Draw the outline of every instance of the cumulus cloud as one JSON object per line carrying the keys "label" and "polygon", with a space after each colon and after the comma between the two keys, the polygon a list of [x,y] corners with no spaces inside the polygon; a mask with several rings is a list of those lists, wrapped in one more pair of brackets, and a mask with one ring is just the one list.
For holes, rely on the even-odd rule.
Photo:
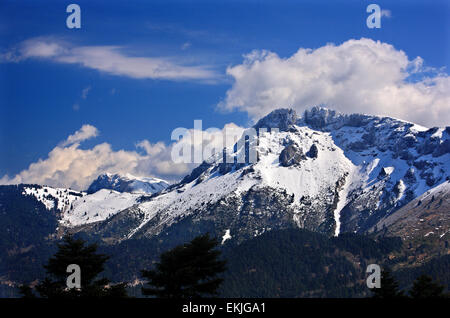
{"label": "cumulus cloud", "polygon": [[77,131],[73,134],[69,136],[68,137],[65,141],[60,144],[63,147],[81,142],[94,137],[97,137],[99,132],[97,128],[91,125],[87,124],[85,124]]}
{"label": "cumulus cloud", "polygon": [[1,60],[9,62],[19,62],[28,59],[44,59],[59,63],[75,64],[110,74],[140,79],[192,80],[200,80],[211,81],[217,79],[218,75],[211,66],[205,65],[183,65],[173,59],[165,57],[138,57],[128,55],[122,52],[123,48],[118,46],[74,46],[70,44],[51,37],[39,37],[26,40],[13,49],[1,55]]}
{"label": "cumulus cloud", "polygon": [[[114,150],[110,144],[106,143],[97,144],[90,149],[80,149],[81,142],[98,135],[98,129],[91,125],[83,125],[80,130],[71,135],[63,142],[50,151],[47,157],[31,164],[25,169],[13,177],[3,176],[0,180],[0,184],[34,183],[60,187],[68,187],[79,190],[87,189],[90,183],[100,174],[107,172],[124,174],[128,173],[138,176],[154,176],[170,180],[177,180],[189,173],[197,164],[193,163],[175,163],[172,159],[172,149],[181,143],[193,146],[195,140],[182,138],[169,144],[162,142],[152,143],[146,139],[137,143],[134,151],[120,150]],[[232,128],[243,132],[243,128],[228,123],[223,129],[218,129],[210,132],[207,130],[203,131],[201,142],[218,150],[222,144],[219,137],[225,129]],[[193,129],[188,131],[193,133]]]}
{"label": "cumulus cloud", "polygon": [[450,79],[447,74],[424,66],[421,57],[410,60],[403,51],[395,49],[392,45],[363,38],[359,40],[348,40],[340,45],[328,44],[313,50],[301,48],[290,57],[282,58],[273,52],[265,51],[254,51],[245,56],[243,63],[228,68],[226,73],[234,79],[232,87],[227,91],[225,99],[218,105],[221,110],[240,110],[246,112],[256,120],[276,108],[291,107],[300,112],[314,105],[324,104],[331,108],[350,113],[357,112],[391,116],[415,122],[427,126],[448,125],[450,121]]}

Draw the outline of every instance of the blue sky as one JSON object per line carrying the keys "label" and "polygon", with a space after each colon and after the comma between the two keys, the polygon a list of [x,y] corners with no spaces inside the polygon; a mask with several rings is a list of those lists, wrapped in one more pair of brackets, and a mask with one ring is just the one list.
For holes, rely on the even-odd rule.
{"label": "blue sky", "polygon": [[[95,126],[99,132],[98,137],[84,141],[79,149],[89,149],[102,142],[108,142],[114,150],[134,151],[137,142],[144,140],[169,144],[171,131],[178,126],[192,128],[194,119],[202,119],[204,127],[221,127],[230,122],[246,127],[260,114],[241,106],[234,109],[231,105],[217,109],[233,87],[236,78],[226,74],[226,69],[243,63],[243,55],[256,50],[265,50],[276,53],[280,59],[289,58],[301,48],[317,49],[331,43],[339,45],[348,40],[366,38],[392,45],[396,50],[405,52],[410,62],[419,55],[423,60],[424,65],[445,78],[450,61],[449,46],[449,6],[447,1],[377,1],[381,8],[390,12],[382,17],[382,28],[369,30],[366,25],[366,7],[372,1],[333,1],[331,5],[324,1],[78,1],[82,11],[82,26],[80,30],[68,29],[65,23],[67,15],[64,8],[72,2],[58,1],[16,1],[3,1],[0,5],[0,54],[11,53],[27,41],[45,40],[72,50],[69,56],[57,56],[61,59],[36,57],[0,61],[0,178],[6,174],[12,177],[40,159],[45,160],[50,151],[85,124]],[[77,59],[74,52],[86,48],[99,47],[122,58],[135,57],[170,61],[175,73],[180,74],[179,66],[187,66],[185,77],[142,78],[125,73],[115,74],[94,65],[87,66],[78,60],[66,62],[70,59]]]}

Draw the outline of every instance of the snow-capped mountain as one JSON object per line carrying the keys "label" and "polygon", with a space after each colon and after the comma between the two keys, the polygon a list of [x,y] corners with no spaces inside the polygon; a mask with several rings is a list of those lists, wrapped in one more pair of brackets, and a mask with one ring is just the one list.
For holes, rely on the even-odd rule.
{"label": "snow-capped mountain", "polygon": [[151,194],[159,192],[169,186],[169,183],[166,181],[161,179],[150,177],[137,177],[130,174],[125,175],[105,173],[100,175],[97,179],[92,182],[87,191],[87,193],[91,194],[96,192],[102,189],[107,189],[114,190],[119,192],[140,193],[144,193]]}
{"label": "snow-capped mountain", "polygon": [[[154,235],[177,228],[187,231],[207,230],[223,237],[224,241],[245,239],[275,228],[299,227],[334,235],[344,232],[365,232],[382,218],[387,216],[417,197],[448,179],[450,175],[450,127],[429,129],[407,122],[391,118],[357,114],[347,115],[323,108],[315,107],[298,117],[294,110],[284,109],[276,110],[259,121],[254,127],[259,132],[257,137],[245,137],[232,148],[210,158],[195,169],[179,183],[153,195],[145,195],[129,200],[123,210],[108,212],[107,218],[95,227],[96,233],[117,240]],[[70,218],[65,216],[66,226],[73,227],[83,223],[78,217]],[[82,216],[91,220],[95,215],[88,208]],[[252,150],[256,155],[256,162],[249,160]],[[246,158],[246,162],[240,163],[238,158]]]}
{"label": "snow-capped mountain", "polygon": [[99,176],[90,186],[87,192],[61,188],[54,188],[49,186],[33,185],[23,185],[22,195],[33,196],[38,201],[44,204],[46,209],[57,212],[59,216],[59,223],[63,226],[78,226],[103,221],[109,217],[139,202],[139,199],[145,194],[154,194],[168,187],[169,183],[161,179],[155,178],[138,178],[130,174],[124,175],[106,173]]}

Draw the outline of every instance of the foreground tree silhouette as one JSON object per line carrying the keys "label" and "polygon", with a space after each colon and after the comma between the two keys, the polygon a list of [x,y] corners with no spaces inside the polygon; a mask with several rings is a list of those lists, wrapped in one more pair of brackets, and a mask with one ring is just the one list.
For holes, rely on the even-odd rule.
{"label": "foreground tree silhouette", "polygon": [[[47,277],[42,282],[36,286],[36,290],[42,298],[68,298],[91,297],[126,297],[125,283],[115,285],[111,285],[107,278],[96,279],[99,274],[104,270],[104,264],[110,257],[97,253],[97,244],[86,245],[85,241],[78,239],[73,239],[70,235],[63,238],[63,242],[58,244],[58,250],[53,257],[49,259],[48,264],[44,267],[47,273]],[[71,264],[76,264],[80,266],[81,272],[81,289],[74,288],[68,289],[66,284],[67,278],[70,274],[66,272],[67,268]],[[30,297],[30,290],[25,287],[21,287],[21,291],[25,297]]]}
{"label": "foreground tree silhouette", "polygon": [[391,274],[389,270],[383,270],[381,274],[381,287],[379,288],[373,288],[372,290],[373,294],[373,298],[381,298],[385,299],[392,298],[400,298],[405,297],[403,293],[399,288],[398,284]]}
{"label": "foreground tree silhouette", "polygon": [[224,271],[226,262],[219,259],[221,252],[215,249],[218,245],[217,240],[211,238],[206,234],[195,238],[190,242],[186,244],[178,246],[160,255],[160,262],[156,264],[155,270],[142,270],[142,276],[148,279],[148,283],[151,287],[142,289],[143,295],[150,295],[162,298],[198,298],[206,295],[209,296],[217,295],[217,290],[223,280],[217,276]]}
{"label": "foreground tree silhouette", "polygon": [[414,281],[412,289],[410,290],[410,294],[412,298],[420,298],[418,299],[427,298],[441,298],[445,296],[443,292],[444,290],[444,286],[442,286],[436,282],[434,282],[430,276],[426,275],[421,275]]}
{"label": "foreground tree silhouette", "polygon": [[23,294],[22,298],[36,298],[36,296],[34,295],[31,287],[27,285],[24,284],[19,286],[19,292],[22,296]]}

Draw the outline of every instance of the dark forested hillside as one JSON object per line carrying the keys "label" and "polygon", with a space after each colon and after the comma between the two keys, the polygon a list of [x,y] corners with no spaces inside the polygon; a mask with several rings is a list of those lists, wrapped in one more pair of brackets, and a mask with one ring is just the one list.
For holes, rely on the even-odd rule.
{"label": "dark forested hillside", "polygon": [[228,269],[222,289],[222,295],[228,297],[367,297],[373,295],[366,286],[366,268],[368,264],[379,264],[382,269],[395,269],[393,275],[398,281],[401,289],[409,289],[416,278],[423,274],[428,274],[445,286],[448,292],[450,283],[450,255],[441,256],[419,266],[402,267],[403,254],[407,248],[398,237],[379,237],[375,239],[365,236],[350,233],[342,234],[338,237],[328,237],[321,234],[299,229],[288,229],[277,231],[271,231],[247,241],[238,246],[228,246],[224,248],[224,255],[228,262]]}
{"label": "dark forested hillside", "polygon": [[56,232],[57,224],[57,219],[54,211],[50,211],[45,208],[44,204],[40,202],[33,196],[22,195],[24,185],[12,185],[10,186],[0,186],[0,216],[1,220],[0,241],[0,282],[3,283],[10,281],[28,281],[41,277],[42,272],[42,266],[52,252],[54,246],[53,242],[49,242],[49,237]]}
{"label": "dark forested hillside", "polygon": [[379,241],[355,234],[345,234],[335,238],[330,238],[324,235],[299,229],[286,229],[288,230],[272,231],[245,242],[238,246],[229,246],[224,249],[224,255],[228,260],[228,269],[222,291],[224,296],[233,297],[357,297],[368,295],[368,290],[365,284],[366,275],[365,271],[367,265],[373,263],[382,264],[390,252],[401,248],[401,241],[397,238],[385,238]]}

